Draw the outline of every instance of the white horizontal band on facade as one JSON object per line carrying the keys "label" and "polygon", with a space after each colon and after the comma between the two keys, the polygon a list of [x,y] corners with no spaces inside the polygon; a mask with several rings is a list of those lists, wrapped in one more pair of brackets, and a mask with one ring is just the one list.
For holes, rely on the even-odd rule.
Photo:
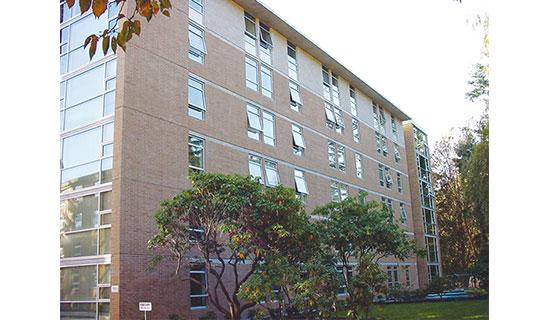
{"label": "white horizontal band on facade", "polygon": [[252,150],[226,142],[210,136],[190,130],[189,129],[189,134],[197,136],[211,142],[213,142],[244,153],[247,154],[254,154],[259,156],[265,159],[273,161],[284,165],[290,168],[294,169],[298,169],[303,171],[323,178],[330,181],[335,181],[355,188],[361,191],[366,191],[370,194],[381,196],[411,206],[411,204],[404,200],[394,198],[385,194],[380,193],[369,189],[368,188],[344,181],[340,179],[326,175],[322,173],[309,169],[300,167],[281,159],[274,158]]}
{"label": "white horizontal band on facade", "polygon": [[100,193],[106,191],[111,191],[112,189],[112,182],[107,182],[109,183],[106,183],[81,189],[74,191],[64,193],[60,194],[60,199],[61,201],[73,198],[80,197],[92,194]]}
{"label": "white horizontal band on facade", "polygon": [[90,256],[82,257],[60,258],[60,268],[68,267],[85,266],[101,264],[111,264],[111,254],[105,254],[107,255]]}
{"label": "white horizontal band on facade", "polygon": [[[281,114],[274,110],[265,107],[258,103],[228,89],[210,81],[190,72],[189,71],[189,75],[222,91],[243,101],[254,105],[259,107],[264,110],[266,110],[280,118],[297,125],[323,138],[324,139],[334,141],[350,150],[363,156],[377,163],[385,166],[390,168],[396,172],[408,178],[408,173],[399,170],[392,166],[379,161],[371,156],[360,151],[344,143],[332,138],[327,136],[320,132],[312,128],[303,125]],[[242,107],[246,109],[246,105]]]}

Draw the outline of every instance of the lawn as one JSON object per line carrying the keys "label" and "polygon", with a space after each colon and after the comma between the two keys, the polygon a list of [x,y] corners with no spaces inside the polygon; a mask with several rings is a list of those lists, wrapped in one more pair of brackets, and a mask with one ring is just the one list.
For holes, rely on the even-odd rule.
{"label": "lawn", "polygon": [[465,301],[432,302],[416,303],[389,304],[375,307],[371,315],[378,319],[391,320],[444,320],[489,319],[489,304],[488,300],[469,300]]}

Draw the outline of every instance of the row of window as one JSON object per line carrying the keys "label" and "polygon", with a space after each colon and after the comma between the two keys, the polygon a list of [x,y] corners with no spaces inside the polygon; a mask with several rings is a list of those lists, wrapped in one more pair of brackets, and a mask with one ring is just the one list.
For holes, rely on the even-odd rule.
{"label": "row of window", "polygon": [[[403,202],[399,202],[399,222],[406,224],[407,222],[408,216],[405,208],[405,204]],[[382,196],[381,201],[386,208],[388,209],[391,214],[392,217],[395,217],[395,212],[393,208],[393,200],[386,197]]]}
{"label": "row of window", "polygon": [[[393,266],[387,266],[387,271],[386,269],[387,277],[387,287],[390,288],[396,287],[400,286],[399,267],[395,265],[391,265]],[[412,285],[412,274],[410,269],[409,266],[402,266],[402,271],[403,269],[405,279],[405,283],[404,284],[406,288],[410,288]]]}

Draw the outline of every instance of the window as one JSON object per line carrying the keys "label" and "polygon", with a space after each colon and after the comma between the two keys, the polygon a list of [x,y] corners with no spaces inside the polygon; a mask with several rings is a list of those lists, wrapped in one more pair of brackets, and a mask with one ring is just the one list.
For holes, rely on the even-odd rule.
{"label": "window", "polygon": [[430,172],[431,171],[429,162],[427,158],[423,155],[421,154],[417,154],[416,156],[417,162],[417,166],[420,176],[420,178],[424,180],[425,181],[429,182],[431,181]]}
{"label": "window", "polygon": [[203,21],[203,1],[201,0],[189,0],[189,18],[196,23],[202,25]]}
{"label": "window", "polygon": [[336,147],[336,143],[329,141],[328,144],[328,153],[329,167],[335,168],[336,170],[337,166]]}
{"label": "window", "polygon": [[379,183],[381,187],[384,187],[385,183],[384,168],[385,167],[381,164],[379,164],[378,167],[379,179]]}
{"label": "window", "polygon": [[357,177],[362,179],[363,177],[363,170],[362,161],[362,157],[360,154],[356,153],[355,154],[355,159],[356,171],[356,175]]}
{"label": "window", "polygon": [[245,79],[246,87],[255,91],[259,91],[259,78],[261,83],[261,91],[264,96],[271,98],[272,96],[272,70],[263,64],[260,67],[260,78],[258,72],[258,62],[250,57],[246,56],[245,59]]}
{"label": "window", "polygon": [[266,175],[266,185],[269,186],[273,187],[279,185],[279,177],[277,169],[277,163],[267,160],[265,161]]}
{"label": "window", "polygon": [[378,109],[377,105],[373,103],[373,126],[376,131],[380,130],[379,129],[378,111]]}
{"label": "window", "polygon": [[253,139],[258,140],[263,140],[263,142],[274,147],[275,139],[274,116],[267,112],[261,110],[257,107],[251,105],[247,105],[248,132],[248,136]]}
{"label": "window", "polygon": [[257,52],[256,45],[257,32],[256,29],[256,19],[251,15],[245,12],[245,18],[244,16],[245,26],[245,51],[250,54],[256,56]]}
{"label": "window", "polygon": [[359,121],[357,119],[353,118],[352,119],[352,124],[353,138],[355,142],[359,143],[360,141],[360,140]]}
{"label": "window", "polygon": [[331,101],[333,103],[337,106],[340,106],[339,88],[338,81],[338,76],[330,71],[327,67],[323,66],[322,68],[324,92],[324,97],[327,101]]}
{"label": "window", "polygon": [[393,207],[393,201],[390,199],[383,196],[381,197],[381,201],[390,214],[392,218],[395,217],[395,213]]}
{"label": "window", "polygon": [[204,265],[191,265],[190,276],[191,279],[190,284],[190,304],[191,308],[206,308],[208,295],[207,290],[207,274],[206,269]]}
{"label": "window", "polygon": [[437,265],[428,265],[428,277],[430,282],[434,279],[440,276],[439,270],[439,266]]}
{"label": "window", "polygon": [[198,137],[189,134],[188,143],[189,170],[191,172],[197,172],[204,171],[204,140]]}
{"label": "window", "polygon": [[431,184],[420,180],[420,189],[422,204],[425,207],[433,209],[433,195],[432,188]]}
{"label": "window", "polygon": [[402,193],[403,191],[402,180],[401,175],[400,173],[396,173],[397,175],[397,188],[399,193]]}
{"label": "window", "polygon": [[387,280],[387,284],[389,288],[391,288],[399,285],[399,281],[398,266],[387,266],[387,276],[388,276]]}
{"label": "window", "polygon": [[85,131],[65,138],[62,141],[61,170],[61,191],[62,193],[112,181],[112,153],[108,150],[112,150],[113,139],[114,123],[112,122]]}
{"label": "window", "polygon": [[[265,175],[266,179],[265,182],[266,186],[273,187],[279,185],[280,183],[277,166],[276,162],[269,160],[265,160]],[[260,183],[264,184],[264,171],[262,167],[262,158],[254,155],[249,155],[249,173],[253,178],[258,178]]]}
{"label": "window", "polygon": [[302,99],[301,101],[299,86],[295,83],[293,81],[289,81],[289,85],[290,105],[291,109],[295,111],[299,112],[302,105]]}
{"label": "window", "polygon": [[377,153],[381,154],[382,149],[381,144],[381,138],[379,132],[375,132],[376,144],[376,149]]}
{"label": "window", "polygon": [[[340,286],[338,292],[338,294],[346,294],[347,292],[344,275],[344,270],[343,266],[337,266],[336,269],[338,276]],[[353,268],[350,267],[347,271],[347,275],[348,281],[352,279],[351,278],[353,273]]]}
{"label": "window", "polygon": [[423,208],[424,228],[426,234],[429,235],[436,235],[436,223],[434,211],[430,209]]}
{"label": "window", "polygon": [[396,162],[399,163],[401,159],[401,158],[398,145],[394,143],[394,157]]}
{"label": "window", "polygon": [[261,78],[262,94],[267,97],[272,98],[272,70],[264,65],[262,63],[261,68]]}
{"label": "window", "polygon": [[386,137],[382,135],[381,138],[382,155],[385,157],[388,155],[388,150],[387,141]]}
{"label": "window", "polygon": [[188,82],[188,115],[192,117],[200,120],[204,120],[205,106],[205,98],[204,94],[203,83],[198,81],[190,76]]}
{"label": "window", "polygon": [[263,177],[262,162],[262,158],[259,157],[254,155],[249,155],[249,173],[253,178],[257,178],[259,182],[263,184]]}
{"label": "window", "polygon": [[435,237],[431,236],[426,236],[425,238],[426,242],[426,246],[428,262],[431,263],[437,263],[438,261],[438,255],[437,240]]}
{"label": "window", "polygon": [[114,85],[116,81],[116,58],[105,63],[60,83],[60,131],[65,131],[77,128],[109,116],[114,115],[115,103],[115,94]]}
{"label": "window", "polygon": [[333,181],[331,181],[331,186],[330,184],[331,190],[331,201],[338,202],[345,200],[348,196],[348,186],[344,184]]}
{"label": "window", "polygon": [[408,218],[404,203],[400,203],[400,219],[401,223],[406,223]]}
{"label": "window", "polygon": [[346,167],[345,160],[345,150],[344,146],[340,145],[337,145],[337,154],[338,164],[338,168],[341,172],[345,172]]}
{"label": "window", "polygon": [[342,111],[339,109],[326,102],[325,103],[326,127],[331,128],[331,129],[334,128],[337,132],[342,133],[342,129],[345,127],[342,115]]}
{"label": "window", "polygon": [[308,193],[307,185],[304,174],[304,171],[303,171],[296,169],[294,171],[295,187],[297,195],[303,199],[305,198],[305,197]]}
{"label": "window", "polygon": [[357,117],[357,105],[355,89],[354,88],[350,86],[350,92],[349,90],[350,96],[350,104],[351,114],[355,117]]}
{"label": "window", "polygon": [[189,26],[189,57],[190,59],[199,63],[204,63],[204,57],[206,53],[206,48],[204,40],[204,31],[200,28],[190,23]]}
{"label": "window", "polygon": [[391,188],[393,184],[393,179],[391,174],[390,171],[389,167],[385,167],[384,169],[385,173],[385,182],[386,188],[392,189]]}
{"label": "window", "polygon": [[412,275],[409,266],[404,266],[405,276],[405,286],[407,287],[411,287],[412,285]]}
{"label": "window", "polygon": [[258,91],[258,69],[257,62],[250,58],[249,57],[245,57],[245,69],[246,87],[256,91]]}
{"label": "window", "polygon": [[260,54],[260,59],[264,62],[270,64],[271,64],[271,54],[273,45],[270,33],[270,28],[261,22],[260,23],[260,44],[259,48]]}
{"label": "window", "polygon": [[305,145],[303,137],[303,129],[300,127],[296,125],[292,124],[293,147],[293,153],[296,155],[302,156],[305,149]]}
{"label": "window", "polygon": [[298,77],[297,54],[296,46],[289,42],[287,42],[288,62],[288,72],[289,78],[294,79],[292,80],[298,81]]}
{"label": "window", "polygon": [[377,108],[379,109],[378,118],[379,116],[379,130],[384,137],[386,134],[386,120],[384,112],[381,108]]}
{"label": "window", "polygon": [[397,124],[393,115],[391,117],[391,123],[393,139],[396,141],[398,141],[398,137]]}

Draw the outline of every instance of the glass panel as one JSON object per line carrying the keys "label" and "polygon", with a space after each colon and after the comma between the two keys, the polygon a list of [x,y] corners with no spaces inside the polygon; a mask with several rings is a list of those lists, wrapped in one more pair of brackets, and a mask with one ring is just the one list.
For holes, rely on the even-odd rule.
{"label": "glass panel", "polygon": [[264,113],[263,131],[264,135],[264,141],[265,143],[270,145],[274,145],[274,126],[272,118],[273,117],[269,114]]}
{"label": "glass panel", "polygon": [[77,48],[83,45],[86,38],[91,34],[98,34],[104,30],[107,26],[108,22],[107,23],[108,18],[107,15],[102,15],[97,19],[92,13],[84,18],[75,22],[71,25],[70,46],[70,50]]}
{"label": "glass panel", "polygon": [[93,99],[85,102],[76,106],[70,108],[66,110],[65,127],[65,131],[93,121],[101,118],[103,114],[102,97],[100,96]]}
{"label": "glass panel", "polygon": [[111,141],[113,140],[114,132],[114,122],[112,122],[103,126],[103,137],[102,141],[105,142]]}
{"label": "glass panel", "polygon": [[301,132],[294,131],[292,132],[293,136],[293,140],[295,145],[302,148],[305,148],[305,146]]}
{"label": "glass panel", "polygon": [[247,106],[248,122],[249,127],[261,131],[262,129],[260,121],[259,113],[258,109],[252,106]]}
{"label": "glass panel", "polygon": [[111,91],[111,92],[105,94],[104,98],[103,115],[104,116],[110,115],[114,113],[115,103],[115,91]]}
{"label": "glass panel", "polygon": [[104,67],[102,65],[95,68],[70,79],[67,82],[67,107],[69,107],[89,99],[98,95],[104,91]]}
{"label": "glass panel", "polygon": [[111,182],[113,178],[112,172],[113,164],[113,160],[111,156],[110,158],[104,159],[101,162],[101,183]]}
{"label": "glass panel", "polygon": [[105,78],[110,78],[116,75],[116,68],[117,64],[116,63],[116,59],[115,59],[108,61],[106,64],[105,74]]}
{"label": "glass panel", "polygon": [[95,185],[99,182],[99,160],[91,163],[75,167],[69,169],[63,170],[61,175],[62,181],[61,191],[66,192],[83,188]]}
{"label": "glass panel", "polygon": [[265,96],[270,97],[272,96],[272,75],[271,70],[266,68],[267,67],[262,66],[261,70],[262,82],[262,92]]}
{"label": "glass panel", "polygon": [[100,229],[99,232],[100,237],[99,240],[99,253],[100,255],[107,254],[111,253],[110,240],[111,231],[110,227],[105,229]]}
{"label": "glass panel", "polygon": [[99,290],[99,299],[109,299],[110,297],[110,287],[100,287]]}
{"label": "glass panel", "polygon": [[203,297],[191,297],[191,307],[199,307],[206,306],[206,301],[207,297],[205,296]]}
{"label": "glass panel", "polygon": [[266,161],[266,171],[267,185],[272,186],[277,186],[279,183],[279,178],[277,170],[277,164],[269,161]]}
{"label": "glass panel", "polygon": [[195,106],[189,106],[188,111],[188,115],[199,120],[203,120],[204,116],[204,112],[203,109],[199,109],[194,107]]}
{"label": "glass panel", "polygon": [[[77,267],[61,268],[60,275],[60,301],[77,301],[96,300],[97,281],[96,266],[83,266]],[[95,318],[95,311],[94,316]]]}
{"label": "glass panel", "polygon": [[106,192],[102,192],[100,195],[100,210],[103,211],[108,210],[112,208],[112,191],[108,191]]}
{"label": "glass panel", "polygon": [[66,200],[61,202],[60,210],[61,224],[61,232],[65,232],[98,227],[98,199],[97,195],[90,195],[82,197]]}
{"label": "glass panel", "polygon": [[260,183],[263,183],[263,176],[261,162],[261,158],[254,156],[249,156],[249,172],[251,176],[255,178],[259,178]]}
{"label": "glass panel", "polygon": [[113,145],[111,142],[110,144],[104,145],[103,148],[103,156],[112,156],[113,152]]}
{"label": "glass panel", "polygon": [[[99,320],[109,320],[110,318],[110,303],[99,303],[99,307],[98,312]],[[104,288],[109,290],[111,289],[109,288]]]}
{"label": "glass panel", "polygon": [[101,139],[101,128],[99,127],[78,134],[64,139],[63,140],[63,168],[66,168],[97,159],[101,156],[101,147],[100,143]]}
{"label": "glass panel", "polygon": [[196,86],[191,84],[192,79],[189,80],[190,83],[188,87],[189,90],[188,95],[188,103],[200,109],[204,109],[204,98],[202,90],[202,84],[198,83],[197,88]]}
{"label": "glass panel", "polygon": [[111,213],[107,213],[105,214],[101,214],[100,221],[101,219],[101,225],[110,225],[112,222],[112,215]]}
{"label": "glass panel", "polygon": [[246,74],[246,83],[248,88],[255,90],[257,90],[258,77],[257,72],[257,66],[255,62],[248,58],[246,58],[245,68]]}
{"label": "glass panel", "polygon": [[199,51],[202,53],[205,53],[205,49],[202,30],[199,29],[193,26],[194,25],[189,25],[189,40],[190,46]]}
{"label": "glass panel", "polygon": [[[75,320],[96,319],[96,303],[61,303],[60,314],[60,319],[65,320]],[[76,5],[78,4],[78,0],[75,4]]]}
{"label": "glass panel", "polygon": [[203,140],[192,136],[189,136],[189,165],[198,168],[204,168],[203,155]]}
{"label": "glass panel", "polygon": [[91,231],[82,232],[71,234],[62,234],[60,237],[60,257],[63,258],[85,256],[92,256],[97,255],[97,233],[96,229]]}
{"label": "glass panel", "polygon": [[99,265],[99,278],[98,283],[101,284],[110,284],[111,282],[111,265],[109,264],[101,264],[103,265]]}
{"label": "glass panel", "polygon": [[89,53],[88,48],[90,47],[85,48],[82,46],[75,49],[68,54],[68,72],[71,72],[84,65],[94,62],[98,61],[104,57],[103,51],[100,49],[98,49],[92,59],[89,58]]}

